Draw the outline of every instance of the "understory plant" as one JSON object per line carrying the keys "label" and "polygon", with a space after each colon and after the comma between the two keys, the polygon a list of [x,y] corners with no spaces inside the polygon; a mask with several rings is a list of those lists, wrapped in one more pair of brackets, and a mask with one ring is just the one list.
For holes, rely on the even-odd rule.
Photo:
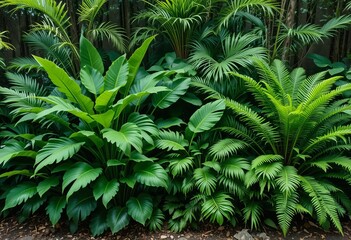
{"label": "understory plant", "polygon": [[351,162],[349,157],[351,128],[350,121],[351,117],[350,112],[351,107],[349,99],[342,98],[342,94],[351,89],[351,84],[346,84],[335,88],[334,83],[341,77],[333,77],[325,79],[326,72],[321,72],[311,76],[307,76],[303,68],[297,68],[290,72],[281,60],[276,60],[270,65],[264,61],[256,59],[258,75],[257,79],[236,73],[234,75],[241,78],[254,100],[244,104],[231,99],[225,99],[227,108],[232,112],[226,115],[218,129],[225,135],[213,148],[230,156],[245,155],[245,160],[249,165],[249,170],[245,171],[244,184],[247,191],[241,198],[243,206],[242,212],[245,221],[253,228],[259,227],[264,219],[270,218],[269,210],[273,212],[282,231],[286,235],[293,219],[299,215],[307,215],[313,218],[324,228],[329,228],[331,224],[342,233],[341,218],[350,212],[351,203],[349,194],[351,181]]}
{"label": "understory plant", "polygon": [[[109,228],[114,233],[127,226],[132,219],[153,229],[161,228],[164,216],[158,205],[159,201],[169,182],[168,174],[157,158],[150,154],[155,148],[155,140],[159,135],[159,131],[151,116],[141,113],[146,99],[149,95],[171,90],[164,86],[156,86],[163,77],[174,72],[160,71],[145,75],[135,83],[140,63],[153,37],[147,39],[128,60],[124,55],[115,60],[105,72],[100,54],[87,39],[82,37],[80,43],[80,59],[81,67],[79,79],[74,79],[52,61],[38,57],[35,58],[56,88],[50,94],[34,95],[22,93],[19,89],[0,88],[5,97],[5,101],[21,116],[17,116],[17,125],[32,122],[39,127],[41,122],[57,129],[46,127],[46,134],[36,135],[34,131],[29,131],[25,134],[14,134],[6,136],[0,152],[1,173],[0,177],[10,182],[15,182],[12,188],[2,192],[4,203],[2,212],[7,212],[18,206],[22,206],[22,214],[24,218],[44,206],[52,224],[57,224],[65,212],[69,220],[71,231],[77,230],[79,222],[89,219],[91,232],[96,236]],[[38,101],[38,106],[28,104],[23,106],[22,101]]]}
{"label": "understory plant", "polygon": [[[0,0],[0,8],[8,7],[14,11],[23,10],[21,9],[32,10],[40,17],[40,21],[35,22],[24,36],[24,41],[30,46],[32,50],[38,52],[63,68],[69,73],[73,75],[79,74],[79,38],[80,26],[85,37],[91,41],[106,40],[112,44],[118,52],[126,52],[126,47],[124,30],[113,23],[108,21],[100,21],[99,18],[103,7],[107,0],[83,0],[77,5],[77,9],[68,9],[68,7],[64,1],[49,0],[45,1],[39,0]],[[12,64],[13,68],[30,70],[39,67],[38,63],[33,58],[18,58]],[[78,21],[80,25],[77,25],[70,16],[69,11],[77,11],[78,15]],[[70,7],[73,8],[76,4],[73,2]]]}

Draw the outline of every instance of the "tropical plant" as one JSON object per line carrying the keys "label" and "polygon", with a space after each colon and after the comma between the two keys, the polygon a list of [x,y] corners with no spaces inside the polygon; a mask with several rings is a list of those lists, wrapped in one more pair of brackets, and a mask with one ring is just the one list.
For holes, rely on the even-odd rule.
{"label": "tropical plant", "polygon": [[[32,99],[27,97],[19,90],[16,103],[16,94],[10,89],[4,88],[0,89],[16,112],[23,115],[19,122],[33,121],[37,123],[46,122],[60,127],[59,131],[52,131],[43,136],[37,136],[31,132],[22,135],[23,143],[17,141],[18,135],[6,141],[1,150],[0,161],[2,168],[1,177],[20,177],[15,186],[2,194],[5,200],[3,212],[22,204],[22,212],[26,216],[35,211],[42,205],[46,205],[46,211],[53,225],[57,224],[65,210],[69,220],[71,230],[75,232],[80,221],[90,218],[90,229],[94,235],[101,234],[108,228],[114,233],[127,226],[132,219],[153,229],[160,228],[164,217],[158,206],[160,192],[168,186],[168,176],[166,171],[153,156],[149,155],[155,147],[154,141],[160,133],[153,120],[147,115],[139,112],[146,97],[153,94],[171,90],[163,86],[156,86],[163,77],[175,72],[162,71],[144,75],[136,81],[137,72],[148,47],[154,37],[149,38],[132,55],[128,60],[124,55],[115,60],[106,72],[99,53],[87,39],[82,37],[80,43],[80,59],[81,63],[80,80],[75,80],[53,62],[36,56],[36,60],[45,71],[56,88],[52,94],[32,97],[34,101],[39,101],[39,106],[22,106],[21,101]],[[26,169],[16,169],[17,164],[26,156]]]}
{"label": "tropical plant", "polygon": [[[33,9],[40,13],[43,18],[42,22],[36,22],[26,35],[25,40],[29,42],[35,49],[43,52],[43,54],[70,73],[75,74],[79,71],[79,47],[77,43],[70,35],[70,28],[76,28],[76,26],[72,26],[70,22],[70,18],[64,2],[53,0],[46,1],[36,0],[0,0],[0,7],[15,6],[14,11],[22,9]],[[115,46],[118,51],[125,52],[125,37],[122,29],[110,22],[106,22],[98,23],[98,14],[107,0],[83,0],[78,9],[79,21],[82,25],[84,35],[91,41],[106,39],[110,41]]]}
{"label": "tropical plant", "polygon": [[[6,35],[7,31],[2,31],[4,32],[0,32],[0,51],[5,49],[6,50],[11,50],[13,49],[13,45],[12,45],[3,39],[7,39],[8,37]],[[5,67],[5,63],[3,58],[0,57],[0,69]]]}
{"label": "tropical plant", "polygon": [[292,221],[299,213],[309,215],[316,219],[321,226],[328,228],[331,222],[342,234],[340,217],[350,212],[350,197],[346,194],[350,186],[351,161],[346,152],[350,149],[351,119],[350,111],[351,107],[349,99],[339,98],[343,93],[351,89],[351,84],[347,84],[334,88],[334,84],[340,77],[333,77],[323,80],[327,72],[321,72],[311,76],[307,77],[303,68],[297,68],[290,73],[280,60],[274,60],[271,66],[263,60],[256,59],[256,64],[259,77],[257,81],[250,77],[236,73],[232,74],[242,79],[250,93],[256,101],[246,104],[240,103],[231,99],[226,99],[226,105],[232,112],[221,123],[219,128],[226,136],[210,149],[224,156],[231,156],[239,150],[243,157],[246,153],[245,161],[250,163],[249,170],[245,173],[244,182],[248,191],[242,198],[244,219],[253,228],[257,228],[265,217],[269,216],[268,210],[273,208],[279,225],[285,236]]}
{"label": "tropical plant", "polygon": [[[313,23],[307,23],[303,25],[295,25],[291,23],[284,24],[283,19],[284,11],[282,8],[280,15],[276,33],[275,34],[274,43],[271,47],[267,38],[268,49],[271,49],[270,59],[273,60],[279,56],[285,61],[290,59],[289,58],[292,54],[296,54],[300,50],[307,46],[310,46],[315,43],[319,43],[326,39],[331,38],[336,35],[339,30],[345,29],[349,27],[351,23],[351,15],[343,15],[334,17],[329,19],[325,19],[326,23],[321,26],[317,25]],[[302,54],[301,58],[305,57]],[[295,15],[295,12],[292,13]]]}
{"label": "tropical plant", "polygon": [[208,29],[206,34],[204,31],[202,39],[196,40],[192,43],[192,50],[188,60],[195,68],[204,79],[208,82],[218,82],[222,83],[228,81],[232,78],[229,72],[236,71],[243,69],[248,70],[252,63],[252,58],[255,57],[266,58],[266,48],[256,46],[256,42],[260,40],[260,37],[252,33],[242,34],[230,34],[227,30],[223,30],[217,33]]}
{"label": "tropical plant", "polygon": [[166,1],[147,2],[150,6],[150,8],[140,12],[135,19],[138,20],[147,20],[148,26],[139,28],[135,33],[136,39],[144,39],[151,34],[159,33],[165,36],[170,42],[178,57],[185,59],[189,53],[190,42],[193,38],[194,31],[205,25],[205,23],[214,19],[216,23],[216,27],[227,27],[235,16],[240,15],[244,12],[251,16],[249,13],[257,10],[271,15],[276,7],[275,1],[249,0],[233,0],[224,2],[222,1],[202,1],[198,0],[194,1],[188,0],[168,0]]}

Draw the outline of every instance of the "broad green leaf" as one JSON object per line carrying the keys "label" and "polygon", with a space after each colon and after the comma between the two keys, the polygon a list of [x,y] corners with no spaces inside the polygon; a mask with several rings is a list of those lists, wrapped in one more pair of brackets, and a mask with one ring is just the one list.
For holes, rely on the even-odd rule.
{"label": "broad green leaf", "polygon": [[151,94],[160,92],[164,91],[168,91],[170,90],[165,87],[161,86],[155,86],[157,87],[152,87],[142,92],[137,93],[135,94],[131,94],[122,99],[120,99],[117,103],[112,106],[114,111],[116,112],[115,115],[116,118],[119,117],[123,110],[128,106],[134,102],[142,98]]}
{"label": "broad green leaf", "polygon": [[97,122],[101,124],[104,128],[107,128],[111,126],[112,122],[115,112],[112,110],[108,110],[107,112],[99,114],[91,115],[91,119],[92,118]]}
{"label": "broad green leaf", "polygon": [[158,128],[161,129],[166,129],[170,128],[174,126],[178,126],[178,128],[181,124],[185,124],[185,123],[182,119],[175,117],[171,117],[173,118],[165,119],[157,119],[155,122]]}
{"label": "broad green leaf", "polygon": [[128,214],[136,221],[142,224],[143,225],[145,225],[145,222],[151,217],[153,210],[153,201],[150,195],[146,194],[141,194],[136,198],[137,197],[132,197],[127,201],[126,205],[128,209]]}
{"label": "broad green leaf", "polygon": [[113,89],[105,91],[99,96],[97,98],[95,103],[95,107],[94,107],[97,111],[102,112],[106,111],[113,103],[118,92],[120,88],[118,87]]}
{"label": "broad green leaf", "polygon": [[127,184],[127,186],[133,189],[135,185],[137,180],[136,181],[136,177],[132,175],[133,176],[130,176],[122,177],[120,180],[121,183]]}
{"label": "broad green leaf", "polygon": [[110,142],[117,145],[116,146],[122,150],[125,154],[129,156],[131,152],[131,146],[133,146],[137,151],[142,152],[142,137],[141,132],[137,125],[130,123],[126,122],[121,128],[120,131],[116,131],[112,129],[108,128],[101,131],[103,133],[103,137],[109,142]]}
{"label": "broad green leaf", "polygon": [[81,69],[80,74],[80,78],[82,83],[88,91],[96,96],[102,93],[104,86],[104,79],[101,73],[97,70],[89,66],[85,66]]}
{"label": "broad green leaf", "polygon": [[40,120],[45,117],[53,113],[60,112],[66,112],[70,113],[79,118],[83,121],[90,123],[94,121],[87,112],[82,111],[78,108],[73,105],[66,99],[60,98],[62,97],[53,96],[50,96],[46,97],[37,97],[40,99],[51,104],[56,105],[52,107],[41,111],[37,114],[35,120]]}
{"label": "broad green leaf", "polygon": [[167,173],[166,172],[161,165],[160,165],[156,163],[146,162],[143,162],[136,164],[134,168],[136,180],[141,183],[147,185],[145,186],[163,187],[167,187],[168,177]]}
{"label": "broad green leaf", "polygon": [[188,89],[190,85],[191,79],[189,78],[181,78],[171,81],[165,82],[164,85],[171,91],[157,93],[152,96],[152,103],[155,108],[158,108],[163,109],[167,108],[177,101],[178,101],[181,96],[185,94]]}
{"label": "broad green leaf", "polygon": [[72,134],[71,134],[69,138],[77,140],[79,142],[87,142],[85,143],[92,142],[96,147],[101,148],[104,144],[104,142],[100,137],[96,136],[96,133],[92,131],[89,131],[83,130],[81,131],[75,132]]}
{"label": "broad green leaf", "polygon": [[93,181],[102,173],[102,169],[100,168],[94,168],[90,165],[84,162],[77,162],[77,163],[73,165],[71,169],[70,169],[64,174],[63,179],[62,190],[64,190],[69,184],[73,183],[71,187],[66,196],[67,200],[68,200],[71,195],[75,192],[82,188],[85,188],[89,183]]}
{"label": "broad green leaf", "polygon": [[61,217],[61,214],[63,210],[66,205],[66,200],[65,196],[60,196],[62,197],[53,196],[55,197],[50,198],[48,206],[46,207],[46,211],[49,216],[51,222],[53,226],[57,224]]}
{"label": "broad green leaf", "polygon": [[7,193],[5,201],[5,205],[2,211],[9,209],[21,204],[21,203],[25,202],[36,194],[37,192],[36,184],[32,182],[24,182],[19,184],[14,187]]}
{"label": "broad green leaf", "polygon": [[73,195],[69,200],[67,204],[66,212],[69,219],[73,219],[74,222],[77,223],[80,221],[83,221],[96,209],[97,203],[94,198],[90,192],[91,191],[84,191]]}
{"label": "broad green leaf", "polygon": [[128,62],[126,62],[126,58],[124,54],[117,59],[113,62],[106,73],[104,81],[105,83],[105,90],[110,90],[123,87],[127,82],[128,72],[129,74],[129,69]]}
{"label": "broad green leaf", "polygon": [[308,58],[311,58],[318,67],[323,68],[328,67],[331,63],[331,61],[327,58],[318,54],[308,54]]}
{"label": "broad green leaf", "polygon": [[49,141],[38,153],[35,164],[36,165],[35,172],[36,173],[41,169],[50,165],[56,162],[57,163],[70,158],[80,150],[81,146],[83,146],[85,142],[78,142],[78,143],[70,139],[66,138],[60,138],[58,139],[50,139]]}
{"label": "broad green leaf", "polygon": [[135,162],[152,162],[158,159],[156,158],[151,158],[144,155],[138,152],[134,151],[130,154],[129,160],[131,160]]}
{"label": "broad green leaf", "polygon": [[201,106],[202,104],[202,103],[201,99],[196,96],[195,94],[188,92],[186,92],[181,98],[182,100],[191,104],[195,106]]}
{"label": "broad green leaf", "polygon": [[34,196],[24,203],[22,208],[18,216],[18,221],[21,223],[28,219],[31,215],[35,213],[46,201],[48,199],[44,198],[46,197],[42,198],[38,195],[34,195]]}
{"label": "broad green leaf", "polygon": [[137,125],[141,131],[142,138],[151,145],[154,145],[153,137],[158,135],[159,134],[159,130],[156,126],[154,122],[150,119],[150,117],[144,114],[140,114],[135,112],[131,114],[130,114],[127,121],[133,123]]}
{"label": "broad green leaf", "polygon": [[59,67],[54,63],[48,60],[35,56],[36,61],[44,68],[53,84],[58,87],[58,90],[66,95],[69,100],[79,105],[81,110],[89,114],[93,114],[93,108],[94,104],[91,99],[81,93],[81,89],[79,85],[72,79],[69,76],[63,69]]}
{"label": "broad green leaf", "polygon": [[126,161],[123,160],[111,159],[107,161],[107,166],[109,167],[120,166],[124,166],[126,165]]}
{"label": "broad green leaf", "polygon": [[59,178],[54,176],[52,176],[40,182],[37,187],[37,191],[40,197],[42,197],[49,189],[58,185],[59,183]]}
{"label": "broad green leaf", "polygon": [[94,185],[93,190],[93,192],[95,200],[98,200],[102,195],[102,201],[105,207],[106,209],[107,207],[107,205],[117,193],[119,189],[119,184],[117,180],[118,179],[113,179],[110,181],[108,181],[104,176],[100,176],[102,177],[98,178]]}
{"label": "broad green leaf", "polygon": [[127,208],[114,207],[114,208],[109,209],[108,213],[107,214],[107,223],[111,230],[112,234],[113,234],[121,230],[129,224],[130,218],[128,214]]}
{"label": "broad green leaf", "polygon": [[218,101],[211,102],[206,104],[196,111],[195,112],[190,118],[189,123],[189,129],[194,133],[198,133],[203,132],[209,130],[219,121],[223,114],[223,112],[225,108],[225,104],[223,100],[216,100]]}
{"label": "broad green leaf", "polygon": [[33,172],[29,170],[25,169],[21,170],[14,170],[10,171],[0,174],[0,178],[7,178],[12,176],[19,175],[30,177],[33,175]]}
{"label": "broad green leaf", "polygon": [[128,76],[127,83],[124,89],[124,93],[126,96],[129,92],[131,85],[132,85],[140,65],[149,46],[155,37],[156,36],[152,36],[148,38],[147,38],[139,48],[135,50],[135,51],[132,55],[128,60],[129,67],[129,71]]}
{"label": "broad green leaf", "polygon": [[103,213],[105,212],[97,212],[92,218],[90,222],[89,227],[94,237],[95,236],[100,235],[106,231],[108,227],[107,223],[107,219],[105,214]]}
{"label": "broad green leaf", "polygon": [[0,164],[4,165],[5,164],[11,159],[17,155],[22,151],[24,150],[24,145],[19,142],[11,142],[13,143],[6,144],[0,148]]}
{"label": "broad green leaf", "polygon": [[102,59],[96,48],[92,45],[93,44],[82,35],[80,39],[80,62],[82,69],[86,66],[90,66],[90,67],[95,69],[101,73],[102,75],[104,72],[104,68]]}

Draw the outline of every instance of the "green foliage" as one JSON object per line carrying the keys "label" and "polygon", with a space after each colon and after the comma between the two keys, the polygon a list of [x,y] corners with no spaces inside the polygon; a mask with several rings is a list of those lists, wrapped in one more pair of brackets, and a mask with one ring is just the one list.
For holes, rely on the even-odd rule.
{"label": "green foliage", "polygon": [[[350,120],[348,99],[340,99],[343,93],[351,89],[351,84],[346,84],[335,88],[334,84],[340,78],[336,77],[323,79],[327,73],[323,72],[307,77],[301,67],[289,72],[281,61],[275,60],[270,66],[262,60],[255,59],[259,76],[257,81],[247,76],[236,73],[232,74],[242,79],[250,93],[254,96],[255,101],[250,104],[243,104],[230,99],[226,99],[226,105],[233,112],[222,121],[221,130],[230,136],[230,140],[225,138],[212,147],[212,153],[220,159],[246,149],[247,158],[251,159],[249,168],[243,168],[249,171],[240,174],[245,175],[244,180],[248,192],[243,198],[244,203],[249,196],[251,203],[246,203],[243,211],[245,221],[250,222],[252,228],[258,228],[262,219],[264,206],[269,205],[274,207],[278,223],[284,234],[288,231],[292,220],[298,213],[309,214],[316,218],[320,226],[328,226],[331,222],[342,233],[340,218],[345,212],[346,207],[334,195],[335,191],[347,191],[350,158],[343,151],[345,145],[349,145],[350,128],[348,124]],[[235,143],[221,149],[222,142]],[[334,174],[338,174],[338,180],[334,179]]]}
{"label": "green foliage", "polygon": [[[171,79],[176,72],[162,70],[160,73],[137,75],[140,64],[153,37],[149,38],[128,60],[123,56],[115,60],[105,73],[100,56],[94,46],[82,35],[80,53],[81,64],[80,79],[76,79],[52,61],[38,57],[35,58],[47,74],[52,83],[57,88],[51,93],[34,79],[17,74],[7,73],[13,83],[13,88],[0,88],[5,97],[4,103],[9,103],[14,112],[14,121],[20,121],[23,126],[47,123],[40,129],[27,129],[25,134],[15,128],[6,135],[2,133],[2,138],[6,138],[0,152],[1,167],[1,176],[10,182],[17,178],[18,183],[10,191],[4,192],[5,204],[4,211],[23,205],[23,217],[28,216],[42,205],[46,206],[46,211],[53,225],[57,224],[65,213],[68,217],[71,231],[76,231],[81,221],[90,221],[90,228],[94,235],[102,234],[108,228],[114,233],[128,225],[131,219],[155,229],[161,226],[164,216],[160,214],[154,191],[161,193],[165,191],[169,183],[168,174],[163,165],[158,163],[158,158],[149,155],[156,147],[155,143],[159,136],[159,130],[153,120],[141,111],[148,111],[152,101],[145,101],[150,95],[169,90],[164,86],[155,86],[166,76]],[[139,88],[139,83],[147,80],[152,83]],[[27,163],[18,165],[22,160]],[[32,97],[34,102],[28,101]],[[35,199],[38,204],[34,204]]]}

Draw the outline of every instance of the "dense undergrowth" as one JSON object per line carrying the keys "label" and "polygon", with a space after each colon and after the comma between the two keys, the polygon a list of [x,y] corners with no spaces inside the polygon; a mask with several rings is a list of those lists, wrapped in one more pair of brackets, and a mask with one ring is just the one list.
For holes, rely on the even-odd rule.
{"label": "dense undergrowth", "polygon": [[[172,231],[181,231],[187,227],[194,227],[204,221],[221,225],[228,222],[234,225],[242,221],[253,230],[265,225],[278,228],[286,235],[293,219],[309,216],[324,228],[334,227],[342,234],[341,220],[351,216],[351,161],[350,157],[351,115],[349,70],[345,64],[340,77],[329,69],[308,76],[303,68],[288,68],[284,62],[275,57],[294,53],[299,47],[333,35],[337,29],[346,28],[351,22],[351,16],[345,15],[330,19],[323,27],[308,25],[279,31],[279,27],[272,45],[267,44],[264,21],[259,19],[277,14],[278,8],[274,1],[229,1],[225,3],[181,0],[157,1],[135,19],[147,19],[149,26],[137,29],[132,42],[140,45],[127,54],[117,56],[106,55],[94,46],[94,40],[109,39],[120,52],[126,51],[123,31],[110,23],[98,23],[96,17],[105,1],[84,0],[79,9],[80,22],[83,26],[79,44],[71,42],[69,35],[69,21],[64,3],[58,2],[0,0],[1,7],[33,8],[43,16],[43,22],[35,24],[24,38],[38,54],[32,58],[18,59],[5,67],[8,87],[1,86],[0,204],[2,217],[14,212],[19,212],[19,220],[24,221],[40,209],[44,209],[54,226],[65,216],[69,218],[71,231],[76,231],[80,222],[88,222],[93,236],[109,231],[116,233],[134,221],[157,231],[166,221]],[[155,33],[169,41],[176,52],[166,54],[149,67],[142,62],[150,46],[155,40]],[[11,48],[6,42],[0,40],[0,46]],[[245,27],[244,21],[251,21],[252,28]],[[317,61],[328,61],[314,55]],[[330,62],[325,67],[336,67]]]}

